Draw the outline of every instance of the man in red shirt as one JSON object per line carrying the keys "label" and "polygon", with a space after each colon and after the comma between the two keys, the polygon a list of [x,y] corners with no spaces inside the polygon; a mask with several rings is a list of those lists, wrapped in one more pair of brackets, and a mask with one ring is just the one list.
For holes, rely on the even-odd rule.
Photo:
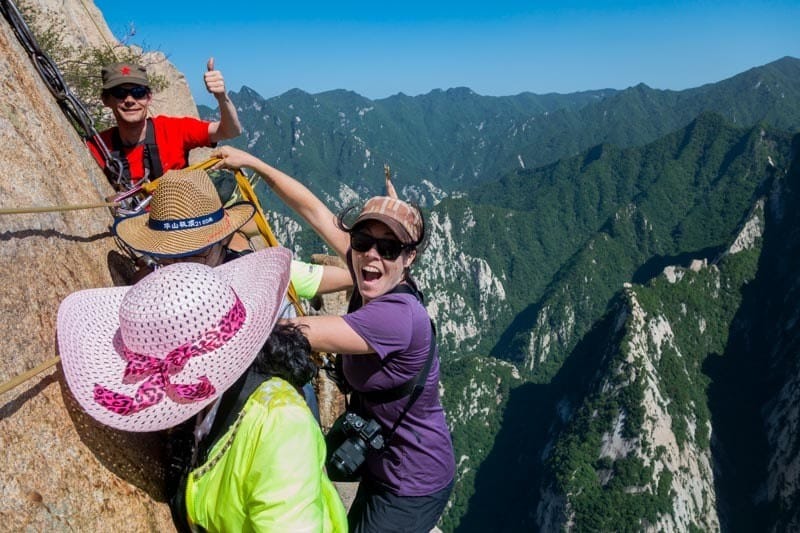
{"label": "man in red shirt", "polygon": [[214,59],[210,57],[204,79],[207,90],[215,96],[219,104],[220,120],[211,122],[189,117],[175,117],[160,115],[148,119],[148,110],[153,96],[146,70],[142,65],[126,63],[111,64],[102,68],[102,101],[114,114],[118,126],[102,131],[100,136],[113,156],[122,163],[123,175],[119,176],[106,167],[106,161],[102,152],[92,140],[88,143],[90,150],[113,184],[124,185],[134,185],[143,178],[156,179],[168,170],[185,168],[188,164],[188,152],[195,147],[213,146],[218,141],[238,136],[242,131],[236,110],[227,93],[221,72],[214,69]]}

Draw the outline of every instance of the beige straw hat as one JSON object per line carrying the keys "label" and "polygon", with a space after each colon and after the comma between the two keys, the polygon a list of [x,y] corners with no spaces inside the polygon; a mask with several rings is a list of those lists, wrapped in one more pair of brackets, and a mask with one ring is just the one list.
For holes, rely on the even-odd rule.
{"label": "beige straw hat", "polygon": [[112,230],[126,244],[135,251],[156,257],[174,258],[194,255],[228,237],[246,223],[255,214],[255,206],[248,202],[241,202],[224,209],[214,184],[205,170],[169,170],[158,180],[158,184],[152,195],[149,212],[117,220]]}

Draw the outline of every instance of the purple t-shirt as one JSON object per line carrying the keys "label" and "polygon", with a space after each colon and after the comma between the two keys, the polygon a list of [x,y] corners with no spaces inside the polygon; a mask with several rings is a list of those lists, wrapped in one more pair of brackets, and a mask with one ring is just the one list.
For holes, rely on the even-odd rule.
{"label": "purple t-shirt", "polygon": [[[377,354],[357,355],[343,355],[343,371],[350,385],[358,392],[387,390],[405,383],[416,376],[426,363],[430,345],[432,330],[426,309],[411,294],[395,293],[381,296],[342,318],[375,350]],[[371,479],[399,496],[422,496],[432,494],[446,487],[454,477],[455,463],[451,438],[439,396],[439,364],[437,355],[433,360],[423,392],[405,416],[388,446],[381,452],[372,452],[367,455],[367,466]],[[380,422],[385,432],[391,429],[408,402],[409,396],[380,405],[361,397],[366,415]]]}

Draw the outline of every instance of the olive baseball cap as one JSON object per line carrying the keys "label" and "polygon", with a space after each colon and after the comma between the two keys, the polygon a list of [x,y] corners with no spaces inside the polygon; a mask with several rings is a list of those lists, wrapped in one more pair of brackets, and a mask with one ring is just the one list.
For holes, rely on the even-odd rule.
{"label": "olive baseball cap", "polygon": [[136,64],[126,63],[115,63],[113,64],[104,66],[101,70],[102,85],[102,89],[105,90],[124,84],[134,84],[149,87],[150,85],[145,67]]}

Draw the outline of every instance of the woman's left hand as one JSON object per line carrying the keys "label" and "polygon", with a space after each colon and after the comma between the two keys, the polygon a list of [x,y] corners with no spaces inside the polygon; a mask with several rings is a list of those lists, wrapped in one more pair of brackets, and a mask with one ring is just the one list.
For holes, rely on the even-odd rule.
{"label": "woman's left hand", "polygon": [[211,157],[222,159],[212,167],[212,170],[223,169],[230,169],[237,170],[244,167],[251,168],[258,162],[257,158],[248,153],[234,147],[225,145],[217,148],[211,153]]}

